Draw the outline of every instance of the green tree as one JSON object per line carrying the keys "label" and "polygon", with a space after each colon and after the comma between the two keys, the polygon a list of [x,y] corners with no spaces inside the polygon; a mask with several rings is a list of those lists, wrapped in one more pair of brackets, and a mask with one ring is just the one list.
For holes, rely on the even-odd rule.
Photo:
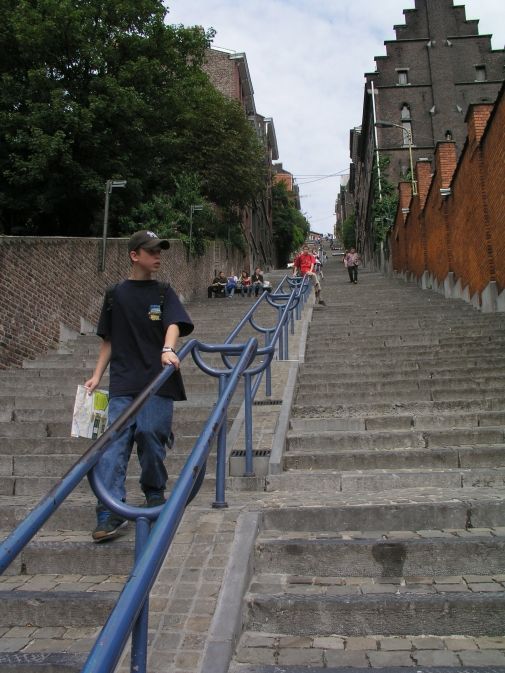
{"label": "green tree", "polygon": [[[133,209],[129,215],[121,218],[120,225],[122,230],[126,232],[133,232],[141,228],[157,231],[158,235],[167,238],[181,238],[188,248],[192,248],[190,253],[200,255],[205,251],[205,238],[213,236],[221,224],[216,212],[216,207],[202,196],[201,182],[197,174],[182,173],[175,180],[176,189],[172,195],[155,195],[148,201]],[[191,210],[194,205],[199,206],[198,210]]]}
{"label": "green tree", "polygon": [[272,192],[272,210],[273,232],[278,264],[281,268],[288,263],[291,254],[301,246],[307,237],[310,230],[310,224],[300,211],[293,204],[293,200],[292,196],[283,181],[273,185]]}
{"label": "green tree", "polygon": [[0,0],[2,20],[0,27],[0,171],[3,177],[0,187],[0,229],[6,233],[23,233],[87,235],[100,231],[103,214],[105,180],[118,178],[127,179],[127,189],[115,191],[110,206],[111,234],[117,233],[144,207],[154,216],[162,203],[179,196],[181,175],[197,174],[201,197],[228,209],[253,200],[264,178],[259,143],[240,109],[215,91],[200,67],[214,31],[167,25],[164,4],[159,0]]}
{"label": "green tree", "polygon": [[342,236],[344,248],[348,250],[352,247],[356,247],[356,217],[353,212],[348,218],[346,218],[342,224]]}
{"label": "green tree", "polygon": [[388,170],[390,163],[390,156],[381,154],[379,162],[381,177],[381,195],[379,195],[379,188],[376,164],[374,165],[373,180],[373,201],[372,216],[374,224],[374,248],[378,247],[382,241],[384,241],[391,226],[392,226],[398,205],[398,190],[388,179]]}

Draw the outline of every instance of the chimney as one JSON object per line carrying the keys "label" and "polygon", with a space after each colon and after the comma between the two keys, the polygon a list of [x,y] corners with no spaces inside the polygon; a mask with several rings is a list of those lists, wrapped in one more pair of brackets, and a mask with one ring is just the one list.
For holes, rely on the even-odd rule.
{"label": "chimney", "polygon": [[432,178],[431,161],[427,158],[419,158],[416,162],[416,172],[418,187],[418,192],[420,204],[421,211],[424,207],[429,189],[431,184]]}
{"label": "chimney", "polygon": [[481,103],[470,105],[465,119],[468,129],[468,140],[471,147],[475,143],[479,143],[486,127],[489,117],[493,109],[493,104],[489,103]]}
{"label": "chimney", "polygon": [[439,141],[437,145],[435,153],[435,161],[436,171],[440,178],[440,188],[446,191],[450,186],[455,169],[457,165],[457,155],[455,142],[451,141]]}
{"label": "chimney", "polygon": [[410,204],[412,197],[412,183],[409,181],[403,181],[398,184],[399,194],[399,207],[401,210],[404,224],[410,211]]}

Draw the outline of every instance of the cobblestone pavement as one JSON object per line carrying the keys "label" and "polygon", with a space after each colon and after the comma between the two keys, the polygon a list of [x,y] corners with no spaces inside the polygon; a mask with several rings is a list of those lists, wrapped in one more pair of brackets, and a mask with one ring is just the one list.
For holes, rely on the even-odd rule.
{"label": "cobblestone pavement", "polygon": [[318,637],[247,633],[242,639],[241,645],[236,657],[237,661],[247,663],[252,660],[263,664],[354,667],[375,668],[398,666],[505,666],[505,637],[487,638],[478,638],[463,636],[440,637],[436,636],[408,636],[388,637],[380,636],[352,637],[342,636]]}

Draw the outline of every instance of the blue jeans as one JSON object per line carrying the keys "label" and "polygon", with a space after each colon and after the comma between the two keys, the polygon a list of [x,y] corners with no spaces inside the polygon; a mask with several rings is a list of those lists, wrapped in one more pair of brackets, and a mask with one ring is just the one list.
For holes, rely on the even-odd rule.
{"label": "blue jeans", "polygon": [[[140,486],[145,495],[162,494],[165,489],[168,475],[164,464],[167,443],[170,439],[173,410],[173,399],[154,395],[142,407],[134,417],[130,420],[117,438],[113,440],[97,464],[97,473],[109,494],[118,500],[125,501],[126,497],[125,483],[128,463],[135,441],[137,445],[137,453],[141,467]],[[111,397],[109,404],[109,425],[113,423],[133,401],[133,396]],[[99,500],[97,506],[97,519],[100,524],[110,513]]]}

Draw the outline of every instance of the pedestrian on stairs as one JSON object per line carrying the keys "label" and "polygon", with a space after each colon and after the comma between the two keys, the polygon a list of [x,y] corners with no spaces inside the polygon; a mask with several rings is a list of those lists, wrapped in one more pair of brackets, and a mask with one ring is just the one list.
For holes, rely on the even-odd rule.
{"label": "pedestrian on stairs", "polygon": [[[159,506],[165,502],[164,492],[168,475],[164,464],[167,446],[172,438],[171,427],[174,401],[186,399],[176,351],[177,338],[192,333],[194,327],[190,317],[169,284],[159,282],[153,278],[161,265],[161,251],[170,248],[169,240],[159,238],[153,231],[138,231],[129,239],[128,250],[131,266],[129,278],[107,290],[100,316],[97,331],[102,341],[96,365],[92,377],[84,384],[90,393],[98,386],[103,374],[110,362],[109,411],[109,424],[113,423],[130,405],[135,397],[168,365],[173,365],[176,371],[154,395],[150,397],[122,431],[110,444],[97,464],[98,474],[109,494],[118,500],[125,501],[126,495],[125,483],[129,458],[135,441],[141,469],[140,483],[148,507]],[[110,511],[99,501],[96,508],[97,525],[92,534],[93,539],[98,542],[116,537],[127,522]]]}
{"label": "pedestrian on stairs", "polygon": [[361,261],[359,254],[356,252],[355,248],[351,248],[345,255],[343,259],[344,266],[347,268],[351,284],[352,283],[357,284],[358,280],[358,267]]}
{"label": "pedestrian on stairs", "polygon": [[314,285],[316,301],[318,304],[325,305],[325,303],[321,298],[320,294],[321,290],[317,274],[314,270],[315,269],[316,259],[309,251],[308,245],[304,244],[302,248],[302,252],[296,256],[293,265],[293,275],[297,275],[298,272],[303,277],[307,275],[313,281]]}

